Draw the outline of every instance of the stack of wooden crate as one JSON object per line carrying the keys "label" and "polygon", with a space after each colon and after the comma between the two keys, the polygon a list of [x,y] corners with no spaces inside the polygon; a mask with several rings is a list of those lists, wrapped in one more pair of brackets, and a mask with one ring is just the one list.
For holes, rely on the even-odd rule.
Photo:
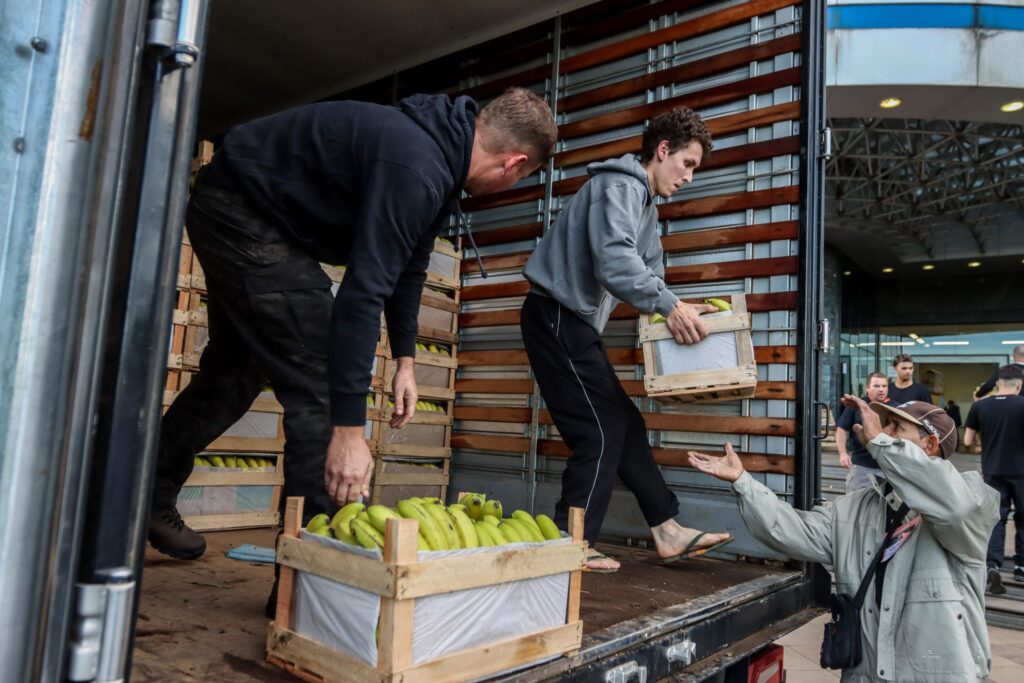
{"label": "stack of wooden crate", "polygon": [[[413,419],[401,429],[393,429],[389,424],[395,410],[392,381],[397,368],[388,340],[386,324],[383,320],[367,405],[366,438],[375,457],[371,501],[389,505],[409,496],[445,498],[449,477],[456,371],[461,254],[451,241],[438,239],[432,254],[419,310],[416,358],[414,370],[419,400]],[[325,266],[324,270],[337,283],[344,277],[344,268]]]}
{"label": "stack of wooden crate", "polygon": [[[201,454],[207,462],[213,455],[219,456],[218,465],[197,465],[178,496],[178,508],[188,525],[200,531],[279,525],[279,510],[284,478],[283,461],[283,410],[268,386],[254,402],[249,411]],[[163,400],[165,411],[199,369],[199,360],[209,338],[206,279],[185,232],[183,238],[177,283],[177,301],[173,314],[167,377]],[[193,173],[212,158],[212,144],[203,141],[198,157],[193,160]]]}

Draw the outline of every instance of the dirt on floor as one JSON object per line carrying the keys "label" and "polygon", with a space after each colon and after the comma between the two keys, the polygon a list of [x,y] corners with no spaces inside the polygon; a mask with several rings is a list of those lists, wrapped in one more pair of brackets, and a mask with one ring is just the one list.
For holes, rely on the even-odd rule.
{"label": "dirt on floor", "polygon": [[[208,551],[200,560],[189,562],[173,560],[147,548],[134,650],[132,680],[166,683],[170,681],[283,681],[294,680],[265,661],[265,643],[268,620],[263,611],[274,579],[274,566],[227,559],[225,552],[233,547],[248,543],[272,548],[277,532],[268,528],[235,531],[207,533]],[[773,570],[761,565],[703,559],[687,561],[669,566],[662,565],[651,550],[604,545],[598,548],[624,564],[617,574],[584,574],[580,608],[586,634],[764,575]]]}

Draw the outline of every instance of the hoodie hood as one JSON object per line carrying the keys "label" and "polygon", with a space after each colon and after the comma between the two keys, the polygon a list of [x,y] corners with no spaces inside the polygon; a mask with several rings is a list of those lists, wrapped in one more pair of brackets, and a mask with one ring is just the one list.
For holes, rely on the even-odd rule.
{"label": "hoodie hood", "polygon": [[592,177],[605,173],[619,173],[628,175],[639,179],[647,189],[649,199],[653,199],[648,176],[645,169],[640,160],[639,155],[631,153],[618,158],[592,163],[587,166],[587,172]]}
{"label": "hoodie hood", "polygon": [[468,96],[459,96],[453,101],[446,95],[432,95],[418,94],[402,99],[399,103],[399,109],[407,115],[428,133],[442,151],[451,174],[456,181],[456,196],[450,199],[455,200],[461,192],[467,177],[471,159],[477,109],[477,103]]}

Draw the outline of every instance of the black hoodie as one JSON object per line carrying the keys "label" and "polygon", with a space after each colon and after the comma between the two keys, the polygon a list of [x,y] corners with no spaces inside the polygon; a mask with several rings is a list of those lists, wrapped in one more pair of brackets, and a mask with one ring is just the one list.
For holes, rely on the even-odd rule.
{"label": "black hoodie", "polygon": [[476,103],[468,97],[459,97],[453,102],[445,95],[414,95],[392,107],[345,101],[320,103],[296,108],[236,127],[229,132],[201,181],[236,190],[257,209],[276,220],[301,248],[318,261],[348,266],[334,305],[330,338],[329,364],[332,424],[351,426],[364,424],[373,355],[379,336],[381,310],[385,313],[394,357],[414,356],[418,309],[433,241],[455,208],[469,169],[475,126]]}

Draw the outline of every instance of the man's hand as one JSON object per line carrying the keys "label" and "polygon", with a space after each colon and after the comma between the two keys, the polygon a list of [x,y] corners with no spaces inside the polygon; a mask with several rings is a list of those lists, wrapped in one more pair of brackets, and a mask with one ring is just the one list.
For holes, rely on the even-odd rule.
{"label": "man's hand", "polygon": [[416,409],[415,405],[418,399],[418,394],[414,371],[414,357],[401,357],[397,359],[398,367],[393,379],[393,391],[395,398],[395,410],[390,421],[390,426],[394,429],[398,429],[406,425],[413,417]]}
{"label": "man's hand", "polygon": [[704,325],[699,318],[699,314],[714,312],[718,310],[715,306],[708,304],[689,304],[679,301],[666,319],[666,325],[678,344],[694,344],[707,337],[708,333]]}
{"label": "man's hand", "polygon": [[840,453],[839,458],[839,463],[842,468],[850,469],[852,465],[852,459],[848,453]]}
{"label": "man's hand", "polygon": [[731,443],[725,443],[725,456],[713,456],[693,451],[688,451],[688,460],[690,465],[700,471],[711,475],[721,480],[734,483],[745,471],[742,461],[732,448]]}
{"label": "man's hand", "polygon": [[859,397],[852,395],[844,395],[842,399],[842,404],[848,408],[860,410],[861,418],[861,425],[853,425],[853,431],[856,437],[860,440],[862,444],[866,444],[871,441],[882,432],[882,427],[880,418],[876,412],[870,408],[868,404]]}
{"label": "man's hand", "polygon": [[339,426],[334,428],[327,452],[324,477],[325,489],[333,501],[340,506],[357,500],[361,496],[369,498],[369,488],[373,467],[373,460],[365,440],[363,427],[345,427]]}

